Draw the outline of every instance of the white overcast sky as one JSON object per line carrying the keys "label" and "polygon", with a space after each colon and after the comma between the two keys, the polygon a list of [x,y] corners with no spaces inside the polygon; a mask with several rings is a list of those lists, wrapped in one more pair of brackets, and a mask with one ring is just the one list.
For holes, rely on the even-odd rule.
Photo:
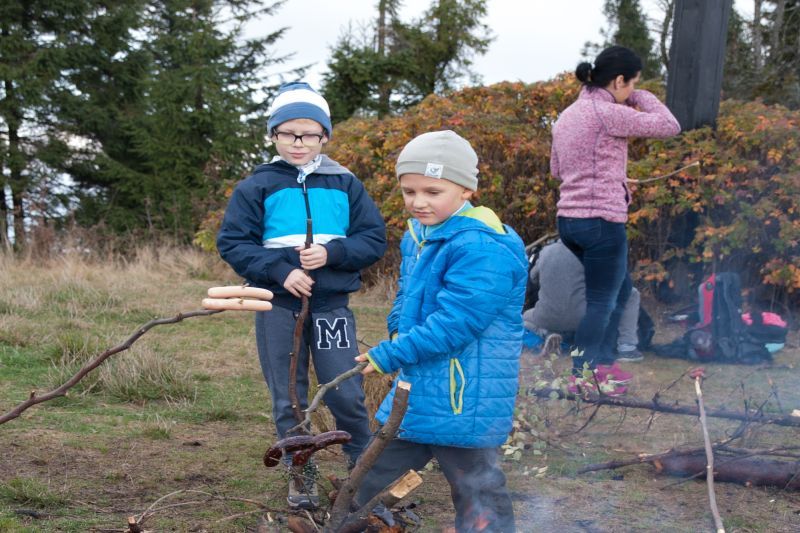
{"label": "white overcast sky", "polygon": [[[581,59],[581,52],[585,41],[601,41],[600,31],[607,24],[602,12],[603,0],[487,0],[488,14],[484,20],[495,37],[485,55],[476,57],[473,69],[481,76],[484,84],[508,81],[532,82],[546,80],[563,71],[572,71]],[[275,15],[253,23],[248,29],[248,34],[257,35],[260,27],[265,32],[281,26],[289,26],[285,35],[275,46],[275,53],[279,55],[294,53],[294,60],[289,63],[290,67],[313,64],[304,79],[318,89],[332,47],[351,22],[354,27],[368,25],[376,16],[377,0],[288,0]],[[402,20],[409,21],[418,16],[431,5],[431,0],[404,0],[400,16]],[[641,0],[641,4],[651,17],[661,17],[656,0]],[[735,0],[736,8],[745,16],[752,15],[752,0]]]}

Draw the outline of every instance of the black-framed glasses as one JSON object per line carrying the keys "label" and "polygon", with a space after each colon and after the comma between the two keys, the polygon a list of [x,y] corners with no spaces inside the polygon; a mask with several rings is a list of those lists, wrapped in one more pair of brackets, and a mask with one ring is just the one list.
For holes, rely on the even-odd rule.
{"label": "black-framed glasses", "polygon": [[326,137],[324,134],[315,134],[307,133],[299,135],[289,132],[273,131],[273,140],[278,143],[284,145],[293,145],[299,139],[304,147],[315,147],[321,144],[322,139]]}

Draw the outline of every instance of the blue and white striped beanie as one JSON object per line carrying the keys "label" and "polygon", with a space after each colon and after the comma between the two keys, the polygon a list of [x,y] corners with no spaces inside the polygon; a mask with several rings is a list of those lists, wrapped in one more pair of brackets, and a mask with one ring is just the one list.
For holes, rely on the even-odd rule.
{"label": "blue and white striped beanie", "polygon": [[314,120],[322,125],[330,139],[332,135],[332,126],[329,107],[325,99],[305,82],[290,82],[282,85],[271,105],[267,125],[268,132],[272,132],[274,128],[287,121],[302,118]]}

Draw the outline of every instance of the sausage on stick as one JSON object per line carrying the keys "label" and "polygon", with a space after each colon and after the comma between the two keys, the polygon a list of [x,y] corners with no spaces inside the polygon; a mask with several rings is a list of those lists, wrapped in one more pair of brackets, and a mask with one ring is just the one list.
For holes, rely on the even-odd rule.
{"label": "sausage on stick", "polygon": [[273,308],[270,302],[262,300],[248,300],[240,298],[204,298],[202,302],[203,309],[220,310],[232,310],[255,311],[269,311]]}

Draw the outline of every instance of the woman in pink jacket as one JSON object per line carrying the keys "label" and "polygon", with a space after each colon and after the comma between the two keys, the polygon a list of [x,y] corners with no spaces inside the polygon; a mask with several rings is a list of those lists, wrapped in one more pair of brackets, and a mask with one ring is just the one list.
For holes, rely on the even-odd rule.
{"label": "woman in pink jacket", "polygon": [[587,308],[575,334],[573,354],[573,379],[581,374],[584,363],[596,370],[601,381],[609,370],[603,366],[614,361],[615,334],[624,303],[629,296],[632,286],[627,267],[628,244],[625,226],[630,195],[627,185],[627,147],[629,137],[668,137],[680,133],[680,126],[668,108],[649,92],[635,89],[642,67],[641,59],[627,47],[613,46],[599,54],[593,66],[587,62],[579,63],[575,76],[584,84],[578,99],[561,113],[552,130],[551,173],[561,181],[557,215],[558,230],[562,241],[582,262],[585,273]]}

